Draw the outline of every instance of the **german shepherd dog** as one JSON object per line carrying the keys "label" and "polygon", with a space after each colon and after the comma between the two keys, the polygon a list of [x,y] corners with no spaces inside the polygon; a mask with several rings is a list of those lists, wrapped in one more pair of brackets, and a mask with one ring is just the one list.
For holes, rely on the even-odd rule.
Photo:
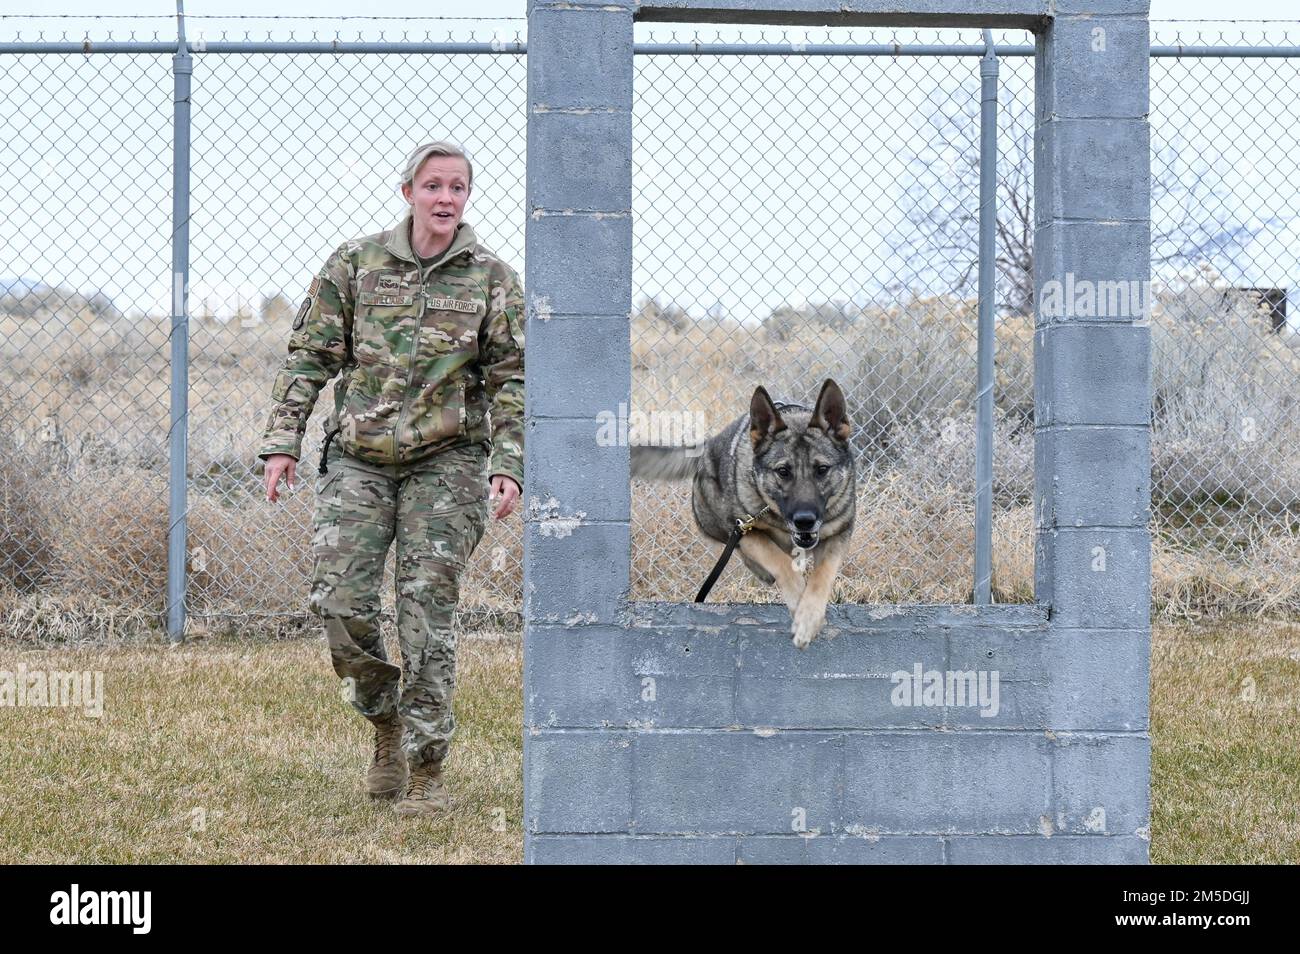
{"label": "german shepherd dog", "polygon": [[[791,613],[794,646],[805,649],[824,626],[825,608],[853,531],[856,499],[856,471],[844,396],[833,380],[826,379],[813,409],[795,404],[776,404],[761,385],[753,393],[749,412],[697,447],[631,446],[631,476],[652,480],[693,480],[692,508],[696,525],[705,537],[724,545],[737,522],[755,517],[752,529],[740,538],[739,548],[744,565],[764,584],[776,583]],[[801,570],[810,555],[813,567],[806,580]]]}

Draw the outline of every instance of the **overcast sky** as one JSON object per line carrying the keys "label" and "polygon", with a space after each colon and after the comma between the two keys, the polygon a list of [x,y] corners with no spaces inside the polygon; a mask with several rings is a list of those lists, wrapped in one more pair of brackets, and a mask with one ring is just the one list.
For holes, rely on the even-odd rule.
{"label": "overcast sky", "polygon": [[[977,77],[955,60],[889,66],[888,61],[782,65],[774,75],[760,57],[727,63],[716,85],[700,84],[702,64],[657,65],[638,80],[634,217],[637,233],[634,283],[638,292],[663,293],[698,313],[716,305],[735,317],[758,318],[777,303],[856,298],[875,281],[901,276],[906,265],[890,260],[890,221],[899,219],[899,191],[907,181],[905,129],[926,106],[921,94],[953,79],[978,92]],[[386,227],[403,207],[389,179],[412,139],[447,135],[468,145],[482,173],[466,216],[516,267],[522,267],[522,65],[500,56],[490,68],[451,78],[415,60],[394,72],[359,71],[344,58],[278,58],[272,67],[240,58],[210,57],[196,73],[193,300],[244,298],[279,289],[294,298],[324,255],[344,237]],[[0,142],[0,244],[19,251],[0,260],[0,277],[32,277],[105,290],[117,300],[153,311],[168,297],[170,81],[166,56],[121,67],[126,57],[76,58],[0,73],[0,95],[33,121],[23,135]],[[1297,124],[1295,98],[1271,84],[1295,77],[1294,67],[1253,61],[1239,76],[1258,76],[1259,84],[1223,98],[1226,64],[1189,64],[1177,83],[1159,88],[1153,65],[1153,130],[1158,138],[1186,129],[1189,156],[1223,149],[1229,170],[1220,190],[1239,220],[1300,211],[1295,149],[1267,150],[1269,142],[1289,143]],[[339,16],[462,17],[465,3],[390,0],[190,0],[190,36],[224,30],[334,31]],[[130,0],[129,9],[151,20],[86,19],[122,7],[84,0],[53,0],[72,20],[41,19],[38,28],[122,39],[135,28],[172,36],[174,2]],[[1242,258],[1256,265],[1231,278],[1235,283],[1296,284],[1300,277],[1300,222],[1274,229]],[[52,171],[82,155],[101,165],[102,180],[89,196],[52,190]],[[1154,0],[1152,19],[1223,17],[1223,0]],[[517,17],[517,23],[484,23],[484,29],[507,35],[524,28],[525,0],[478,0],[477,17]],[[1230,9],[1240,20],[1294,18],[1295,0],[1238,0]],[[369,107],[332,108],[330,97],[363,83],[386,98]],[[1175,88],[1182,117],[1155,130],[1161,90]],[[1007,94],[1027,99],[1024,58],[1003,72]],[[264,16],[269,8],[284,17],[310,17],[320,23],[208,20],[207,16]],[[32,22],[0,19],[0,35],[32,37]],[[817,166],[810,185],[792,184],[780,160],[799,169]],[[1203,27],[1231,35],[1265,29],[1262,25],[1222,22]],[[808,93],[825,78],[847,77],[837,96]],[[1300,26],[1273,23],[1268,32],[1300,45]],[[346,28],[396,32],[411,25],[348,21]],[[109,153],[95,147],[112,138],[151,146]],[[0,0],[3,14],[32,14],[35,2]],[[848,130],[846,142],[828,141],[822,129]],[[70,253],[67,236],[75,230],[84,254]],[[443,97],[450,88],[461,104],[448,110]],[[863,96],[860,90],[884,88],[891,96]],[[790,189],[783,202],[772,202],[773,189]],[[456,22],[458,37],[476,24]],[[489,128],[484,116],[507,116]]]}
{"label": "overcast sky", "polygon": [[[318,17],[357,15],[411,17],[417,7],[408,0],[367,0],[363,5],[351,0],[188,0],[186,13],[204,15],[266,15],[269,9],[280,15],[307,15]],[[1295,0],[1236,0],[1229,7],[1220,0],[1152,0],[1151,19],[1226,19],[1229,12],[1234,19],[1275,19],[1294,18],[1297,13]],[[135,0],[119,5],[97,0],[55,0],[49,4],[51,9],[70,14],[120,13],[122,6],[138,14],[166,14],[175,12],[175,0]],[[525,17],[526,0],[476,0],[475,9],[478,16]],[[464,16],[467,6],[459,0],[427,0],[417,8],[422,16]],[[0,11],[7,13],[32,13],[49,1],[0,0]]]}

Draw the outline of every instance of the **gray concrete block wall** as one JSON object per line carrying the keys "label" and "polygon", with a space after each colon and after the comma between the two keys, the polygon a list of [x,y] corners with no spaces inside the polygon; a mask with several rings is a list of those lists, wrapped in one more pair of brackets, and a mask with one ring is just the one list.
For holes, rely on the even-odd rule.
{"label": "gray concrete block wall", "polygon": [[[869,26],[873,25],[1034,27],[1043,24],[1052,6],[1050,0],[782,0],[778,2],[755,2],[751,0],[650,0],[639,5],[637,19],[650,21],[710,22],[763,24]],[[1116,6],[1116,0],[1102,0],[1102,6]]]}
{"label": "gray concrete block wall", "polygon": [[[1078,282],[1144,281],[1149,275],[1146,4],[1124,0],[1078,3],[782,2],[774,13],[717,0],[638,5],[628,0],[529,3],[529,150],[526,249],[528,371],[525,522],[525,855],[531,863],[1129,863],[1147,860],[1149,820],[1149,331],[1143,314],[1039,312],[1035,338],[1036,470],[1035,606],[831,606],[824,635],[802,654],[792,647],[785,607],[628,603],[630,505],[627,449],[598,439],[598,415],[616,414],[630,393],[632,28],[634,17],[765,22],[957,22],[949,5],[992,26],[1022,19],[1038,25],[1036,284]],[[955,694],[931,693],[933,679],[953,676]]]}
{"label": "gray concrete block wall", "polygon": [[[893,863],[973,860],[1130,861],[1142,854],[1147,831],[1146,642],[1139,632],[1052,630],[1043,606],[875,607],[835,607],[833,638],[817,641],[803,654],[792,649],[780,607],[638,604],[622,626],[528,626],[525,689],[527,760],[525,820],[528,861],[648,861]],[[915,664],[938,671],[999,670],[998,711],[957,704],[902,706],[891,703],[896,671],[910,672]],[[1096,839],[1096,845],[1035,844],[1076,835]]]}
{"label": "gray concrete block wall", "polygon": [[[1060,1],[1050,27],[1036,36],[1035,225],[1035,283],[1038,299],[1035,342],[1035,599],[1050,607],[1050,638],[1073,649],[1050,660],[1065,683],[1093,680],[1095,691],[1058,700],[1077,716],[1069,732],[1053,730],[1052,824],[1059,838],[1079,836],[1076,860],[1146,861],[1148,855],[1150,748],[1147,719],[1150,625],[1149,281],[1150,274],[1149,33],[1146,3]],[[968,849],[953,852],[953,860],[1034,860],[1036,848],[1007,846],[981,856]],[[1089,836],[1105,831],[1110,850],[1093,855]],[[1097,730],[1116,723],[1130,728],[1124,733]]]}
{"label": "gray concrete block wall", "polygon": [[597,415],[626,399],[630,391],[631,206],[632,4],[529,3],[527,220],[525,269],[527,373],[524,618],[562,626],[614,622],[622,611],[629,566],[629,479],[627,448],[597,444]]}

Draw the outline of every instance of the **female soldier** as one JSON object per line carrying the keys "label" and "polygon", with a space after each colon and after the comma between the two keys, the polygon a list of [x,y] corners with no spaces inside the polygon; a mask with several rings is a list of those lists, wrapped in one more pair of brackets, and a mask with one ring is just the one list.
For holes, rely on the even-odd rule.
{"label": "female soldier", "polygon": [[[439,776],[452,734],[455,642],[451,626],[460,575],[486,528],[488,479],[498,521],[511,513],[521,492],[524,397],[523,296],[516,272],[479,243],[470,225],[460,221],[472,187],[472,163],[458,146],[438,141],[419,146],[408,156],[400,189],[410,208],[394,229],[344,242],[327,260],[296,314],[286,362],[274,382],[272,410],[261,448],[268,501],[276,501],[281,476],[293,490],[303,431],[322,385],[341,372],[321,460],[315,517],[311,611],[323,620],[333,664],[356,708],[376,726],[375,751],[365,782],[371,796],[390,799],[406,791],[395,809],[403,815],[433,814],[450,805]],[[400,671],[388,661],[377,624],[385,559],[396,537],[396,619],[403,665]]]}

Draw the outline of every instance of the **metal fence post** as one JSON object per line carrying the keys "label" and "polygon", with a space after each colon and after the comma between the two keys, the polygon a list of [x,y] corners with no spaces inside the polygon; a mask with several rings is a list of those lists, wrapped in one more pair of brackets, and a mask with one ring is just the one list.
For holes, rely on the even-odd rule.
{"label": "metal fence post", "polygon": [[990,30],[984,30],[986,49],[980,63],[981,87],[981,114],[978,309],[978,378],[976,456],[976,527],[973,602],[977,604],[991,604],[991,545],[994,339],[995,253],[997,138],[997,93],[999,66]]}
{"label": "metal fence post", "polygon": [[[50,452],[69,464],[75,458],[149,471],[157,479],[158,426],[168,417],[168,486],[150,489],[149,506],[168,504],[167,555],[157,546],[122,551],[90,535],[96,513],[69,513],[65,523],[48,522],[45,536],[11,522],[0,527],[0,575],[27,587],[41,587],[47,553],[78,570],[48,584],[58,593],[96,592],[121,607],[152,615],[151,624],[179,640],[186,633],[189,586],[194,585],[197,613],[243,620],[300,613],[301,571],[295,559],[280,555],[266,566],[266,579],[230,572],[246,561],[239,536],[219,521],[208,543],[197,510],[211,504],[250,503],[246,457],[264,425],[268,383],[255,370],[283,361],[283,343],[272,334],[233,335],[245,307],[226,308],[231,295],[261,294],[266,322],[284,318],[284,306],[297,292],[301,250],[290,248],[278,231],[249,233],[250,246],[230,232],[264,200],[266,169],[278,166],[295,185],[277,195],[289,202],[327,203],[338,216],[303,241],[326,243],[336,232],[380,220],[392,195],[385,189],[355,191],[357,205],[343,212],[329,198],[338,178],[300,175],[310,167],[309,126],[291,120],[272,127],[238,105],[263,87],[264,73],[293,62],[291,89],[350,83],[355,75],[380,76],[395,88],[410,89],[413,70],[453,71],[502,96],[492,107],[494,119],[508,117],[507,125],[482,132],[477,142],[499,145],[495,186],[525,194],[520,162],[526,143],[526,79],[517,60],[528,50],[523,40],[461,41],[358,39],[275,39],[189,40],[182,4],[177,4],[177,33],[148,40],[94,39],[0,39],[0,78],[10,102],[25,102],[23,112],[59,120],[40,132],[41,145],[19,134],[31,157],[0,165],[0,198],[10,202],[0,286],[3,361],[0,365],[0,399],[27,415],[13,429],[31,449],[22,464],[41,468]],[[1032,218],[1035,197],[1020,136],[1032,144],[1033,91],[1022,68],[1033,63],[1035,46],[1018,43],[1013,35],[996,47],[971,32],[972,43],[774,43],[633,43],[642,91],[633,124],[639,151],[692,156],[691,148],[730,158],[711,162],[736,174],[755,161],[752,152],[726,146],[734,117],[730,109],[693,110],[680,95],[706,78],[725,82],[733,97],[748,85],[792,83],[767,77],[766,64],[780,63],[783,71],[810,69],[842,83],[861,70],[902,69],[894,81],[916,82],[937,122],[908,136],[925,150],[906,148],[917,160],[894,176],[883,158],[869,168],[903,186],[909,214],[895,216],[885,224],[900,241],[874,252],[863,242],[833,246],[821,261],[827,290],[861,270],[855,262],[876,262],[884,272],[857,287],[867,295],[853,306],[864,316],[896,307],[905,333],[917,334],[929,308],[949,310],[947,297],[968,298],[968,278],[979,280],[975,458],[973,487],[970,472],[959,477],[962,506],[976,504],[972,586],[965,587],[942,567],[969,559],[959,539],[970,526],[964,520],[936,546],[927,535],[933,524],[892,526],[895,555],[877,579],[862,573],[841,595],[841,601],[967,601],[983,605],[996,599],[1033,599],[1030,579],[1000,579],[1004,596],[996,597],[991,588],[992,519],[1008,520],[999,542],[1017,547],[1036,536],[1035,523],[1043,518],[1032,492],[1032,468],[1048,464],[1032,458],[1034,424],[1044,427],[1050,414],[1074,411],[1034,401],[1032,367],[1033,287],[1012,291],[1033,261]],[[1151,242],[1157,265],[1158,312],[1151,325],[1155,415],[1145,394],[1133,393],[1118,426],[1151,425],[1154,525],[1176,550],[1204,547],[1222,567],[1272,566],[1256,526],[1284,535],[1300,501],[1280,455],[1300,441],[1290,439],[1286,401],[1300,370],[1294,359],[1296,315],[1283,315],[1282,292],[1296,271],[1295,248],[1280,239],[1298,204],[1291,190],[1249,186],[1261,174],[1285,184],[1300,181],[1286,151],[1274,149],[1266,106],[1295,106],[1288,92],[1300,67],[1300,46],[1219,46],[1178,44],[1151,46],[1151,152],[1156,211],[1154,235],[1110,223],[1129,246]],[[899,366],[863,361],[851,352],[855,331],[830,299],[781,310],[796,293],[788,270],[751,271],[754,238],[729,225],[747,213],[748,190],[729,180],[699,193],[715,205],[701,213],[730,224],[700,247],[710,267],[685,281],[677,256],[648,255],[634,273],[633,298],[646,301],[634,311],[640,343],[656,358],[636,372],[652,383],[655,402],[694,401],[714,386],[726,389],[732,350],[763,349],[768,332],[745,317],[774,317],[772,331],[782,331],[787,321],[806,322],[828,366],[854,376],[872,444],[870,480],[889,479],[897,462],[915,469],[916,500],[938,491],[949,494],[947,456],[930,460],[927,443],[951,445],[955,433],[935,435],[925,421],[955,417],[951,408],[971,406],[967,344],[935,354],[933,374],[914,373],[884,380],[877,369]],[[637,599],[690,599],[709,566],[692,536],[660,537],[656,529],[683,506],[676,491],[649,488],[635,495],[633,578]],[[48,241],[49,227],[70,209],[60,201],[47,202],[35,181],[75,152],[79,138],[124,143],[123,161],[101,168],[99,199],[114,220],[132,223],[125,233],[135,247],[109,242],[98,232],[78,232],[81,244],[57,249]],[[491,529],[481,553],[492,553],[490,570],[477,560],[465,591],[466,612],[508,613],[520,604],[519,522]],[[219,147],[210,153],[220,167],[203,177],[230,198],[211,204],[224,214],[209,221],[212,240],[204,244],[204,219],[189,233],[190,189],[202,187],[191,183],[192,53],[204,53],[207,79],[222,95],[205,97],[205,126],[197,138],[209,137]],[[656,236],[672,235],[673,194],[667,181],[644,175],[638,184],[639,230],[654,247]],[[58,361],[61,378],[48,377],[40,389],[71,383],[78,412],[73,422],[61,421],[46,403],[33,403],[29,379],[39,379],[47,362]],[[685,368],[685,341],[667,337],[684,333],[697,336],[692,358],[705,373],[700,385],[659,384],[658,355],[667,354]],[[210,328],[188,325],[189,241],[196,255],[213,259],[196,279],[196,298],[216,299],[217,314]],[[975,237],[969,234],[969,183],[958,188],[941,168],[960,158],[963,177],[976,148],[981,150],[983,169]],[[522,261],[521,229],[512,212],[518,202],[487,202],[485,231],[513,242],[513,260]],[[840,206],[809,207],[815,221],[837,228],[868,192],[866,175],[849,181]],[[882,117],[884,105],[853,114],[836,149],[872,141],[870,117]],[[1067,226],[1047,231],[1037,250],[1039,271],[1062,250],[1060,243],[1082,231],[1072,219]],[[166,152],[166,113],[159,108],[170,69],[164,55],[172,58],[174,144],[170,180]],[[722,581],[725,600],[767,599],[770,595],[742,573],[740,579]],[[947,97],[939,95],[950,79],[961,80],[963,112],[957,123],[946,122]],[[1022,226],[1029,242],[1012,250],[1025,255],[1008,263],[1002,226]],[[369,122],[358,108],[337,115],[342,142]],[[188,553],[189,461],[195,471],[196,549]],[[482,106],[470,104],[449,115],[449,126],[476,126]],[[366,151],[349,150],[345,167],[349,176],[373,162],[387,161]],[[174,293],[169,306],[158,272],[171,250]],[[832,170],[843,165],[823,147],[809,147],[810,161]],[[909,459],[894,461],[895,425],[908,425],[916,442],[896,445]],[[1008,115],[1003,121],[1000,105],[1002,57],[1008,58]],[[1243,203],[1211,208],[1198,199],[1230,191]],[[255,526],[269,518],[262,508],[232,512],[231,517]],[[798,366],[789,362],[762,373],[789,374],[788,388],[799,387]],[[1095,370],[1067,363],[1052,368],[1073,381]],[[56,325],[91,323],[91,332],[50,336]],[[419,111],[401,111],[412,135],[423,135]],[[979,99],[970,98],[975,73],[965,71],[983,56]],[[1274,305],[1270,314],[1256,315],[1254,298],[1260,288]],[[1222,274],[1185,278],[1182,271],[1197,262]],[[832,349],[820,334],[829,318],[842,337]],[[1232,171],[1179,179],[1188,165]],[[711,329],[729,330],[733,322],[746,332],[714,342]],[[1243,429],[1213,427],[1214,418],[1246,420]],[[171,315],[166,345],[156,335],[164,311]],[[976,101],[980,104],[980,132],[965,120]],[[23,203],[42,204],[41,216],[23,216]],[[1180,219],[1178,209],[1194,206],[1210,212]],[[146,362],[151,370],[128,383],[125,375]],[[141,410],[126,410],[139,381]],[[168,213],[173,217],[170,249],[163,249]],[[1232,79],[1240,74],[1259,86],[1239,87]],[[997,155],[1003,143],[1018,147],[1004,159]],[[1147,361],[1146,352],[1133,351],[1125,360]],[[204,276],[222,279],[219,286],[204,288]],[[1232,384],[1207,388],[1210,375]],[[1257,369],[1257,380],[1239,373],[1241,367]],[[813,111],[799,109],[789,120],[812,116]],[[173,208],[168,210],[162,193],[173,191]],[[187,351],[191,334],[196,348],[192,365]],[[692,123],[655,120],[673,114]],[[666,283],[671,312],[661,308]],[[1246,88],[1260,92],[1246,100],[1240,94]],[[843,250],[843,263],[825,260]],[[248,55],[269,59],[253,67]],[[170,354],[169,375],[158,374]],[[1103,189],[1093,192],[1099,202],[1109,193]],[[194,458],[187,444],[193,426]],[[903,337],[886,340],[906,348]],[[678,136],[673,129],[700,130]],[[4,515],[21,517],[12,506]],[[982,250],[974,264],[969,252]],[[904,296],[920,301],[914,309]],[[1237,600],[1238,589],[1223,598]],[[371,65],[386,64],[376,75]],[[1209,242],[1216,235],[1231,242]]]}
{"label": "metal fence post", "polygon": [[178,47],[173,59],[174,99],[173,200],[171,344],[171,408],[169,442],[169,512],[167,624],[169,640],[176,643],[183,639],[185,618],[184,598],[186,586],[187,437],[188,423],[188,316],[190,108],[192,61],[185,39],[183,1],[177,0]]}

